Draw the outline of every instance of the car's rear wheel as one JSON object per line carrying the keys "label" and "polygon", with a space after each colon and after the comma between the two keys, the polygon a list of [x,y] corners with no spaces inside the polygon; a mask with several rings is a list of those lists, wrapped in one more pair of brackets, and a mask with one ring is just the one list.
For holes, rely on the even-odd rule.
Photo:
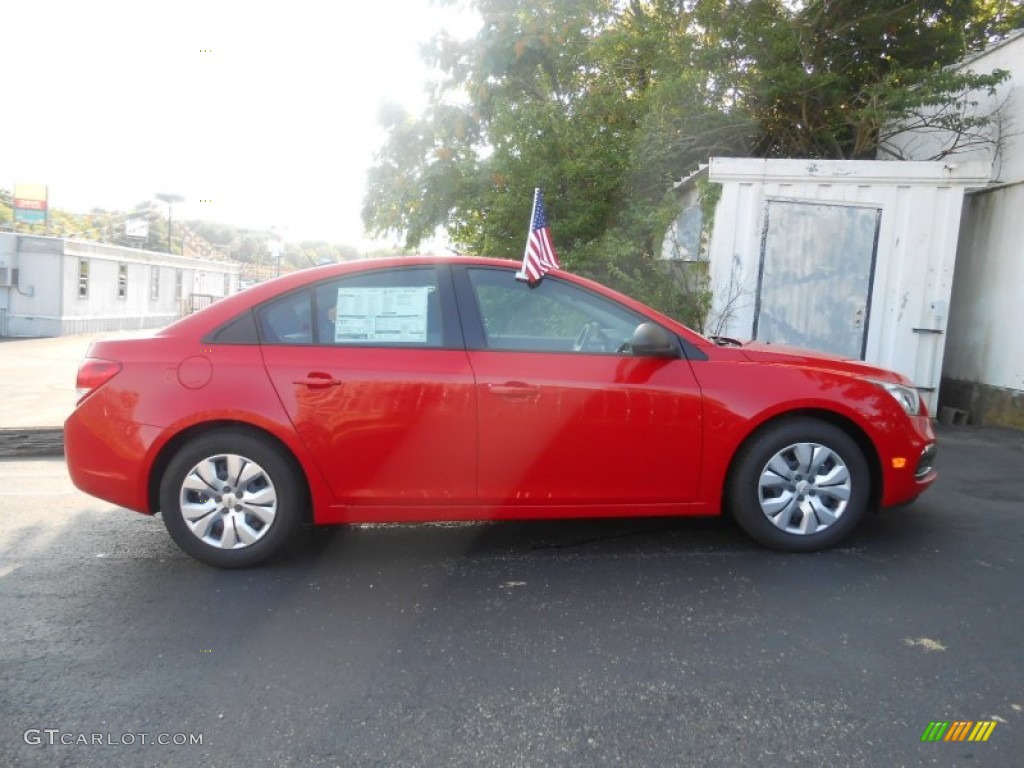
{"label": "car's rear wheel", "polygon": [[741,448],[730,476],[727,500],[736,521],[752,538],[769,547],[789,551],[813,551],[833,546],[846,536],[862,518],[871,498],[871,475],[863,452],[848,434],[834,425],[814,419],[801,418],[778,423],[759,432]]}
{"label": "car's rear wheel", "polygon": [[170,461],[161,481],[160,504],[166,528],[180,548],[202,562],[225,568],[253,566],[280,552],[298,527],[305,496],[292,462],[273,442],[259,435],[239,430],[217,430],[200,436],[185,444]]}

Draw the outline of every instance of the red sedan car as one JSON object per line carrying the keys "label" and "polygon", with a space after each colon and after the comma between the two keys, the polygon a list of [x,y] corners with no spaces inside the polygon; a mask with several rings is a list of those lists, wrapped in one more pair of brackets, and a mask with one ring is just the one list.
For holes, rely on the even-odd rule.
{"label": "red sedan car", "polygon": [[806,552],[834,545],[850,532],[868,509],[909,502],[934,482],[935,439],[927,411],[912,384],[900,375],[859,362],[761,344],[708,339],[629,298],[580,277],[556,271],[532,287],[516,278],[517,264],[501,260],[404,258],[333,265],[291,274],[235,294],[146,338],[94,342],[77,375],[82,398],[65,425],[66,458],[73,482],[85,492],[146,515],[160,512],[171,536],[185,552],[221,568],[254,565],[280,550],[297,526],[316,524],[625,516],[716,515],[728,508],[745,531],[765,546]]}

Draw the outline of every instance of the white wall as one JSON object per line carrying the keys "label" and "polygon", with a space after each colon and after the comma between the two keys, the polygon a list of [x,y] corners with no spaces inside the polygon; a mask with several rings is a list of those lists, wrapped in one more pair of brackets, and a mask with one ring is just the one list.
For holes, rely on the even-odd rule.
{"label": "white wall", "polygon": [[[991,95],[984,91],[970,94],[970,100],[977,103],[967,113],[987,115],[1000,110],[999,119],[986,131],[997,144],[947,157],[954,162],[987,162],[992,166],[991,180],[995,182],[1014,181],[1024,179],[1024,30],[1018,30],[1011,37],[968,59],[956,68],[960,71],[987,74],[999,69],[1009,72],[1010,76]],[[950,144],[950,135],[939,133],[908,133],[897,136],[893,142],[908,160],[921,160],[931,157]]]}
{"label": "white wall", "polygon": [[[944,387],[950,405],[968,411],[974,423],[992,422],[1024,426],[1024,233],[1024,41],[1024,29],[1011,38],[968,60],[958,68],[981,73],[1003,68],[1011,73],[1010,79],[998,88],[996,95],[977,94],[979,112],[987,112],[1002,104],[1000,148],[970,155],[991,163],[991,183],[971,192],[965,198],[951,303],[947,351],[943,373]],[[934,140],[924,137],[903,137],[903,146],[910,157],[920,157],[933,148]]]}
{"label": "white wall", "polygon": [[944,375],[956,381],[977,382],[996,387],[1024,391],[1024,233],[1021,226],[1024,212],[1024,183],[966,196],[952,305],[948,349]]}
{"label": "white wall", "polygon": [[54,238],[8,234],[1,236],[12,244],[11,266],[19,270],[18,286],[4,289],[8,297],[7,334],[11,336],[54,336],[59,334],[62,307],[61,284],[61,242]]}
{"label": "white wall", "polygon": [[[191,277],[192,293],[221,297],[229,294],[230,290],[225,293],[225,273],[221,271],[199,270],[193,270]],[[234,278],[237,291],[237,273]]]}
{"label": "white wall", "polygon": [[[10,268],[16,265],[16,239],[8,237],[0,237],[0,267],[5,268]],[[7,336],[8,318],[11,289],[0,287],[0,336]]]}

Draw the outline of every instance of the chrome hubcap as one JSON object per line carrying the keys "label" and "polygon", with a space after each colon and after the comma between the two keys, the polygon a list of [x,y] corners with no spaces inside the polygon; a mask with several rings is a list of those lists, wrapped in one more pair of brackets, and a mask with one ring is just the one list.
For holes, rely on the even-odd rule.
{"label": "chrome hubcap", "polygon": [[848,505],[852,487],[849,471],[841,456],[826,446],[815,443],[796,443],[781,450],[770,459],[761,472],[758,485],[759,503],[763,513],[779,529],[792,534],[805,535],[821,531],[837,521]]}
{"label": "chrome hubcap", "polygon": [[209,545],[223,549],[239,549],[252,545],[263,537],[270,529],[276,516],[278,501],[273,483],[263,468],[248,458],[233,454],[222,454],[209,457],[197,463],[186,475],[180,493],[181,513],[192,534]]}

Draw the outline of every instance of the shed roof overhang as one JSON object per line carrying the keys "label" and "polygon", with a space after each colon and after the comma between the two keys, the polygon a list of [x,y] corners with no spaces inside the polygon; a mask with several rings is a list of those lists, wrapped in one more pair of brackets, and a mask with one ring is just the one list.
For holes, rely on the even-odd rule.
{"label": "shed roof overhang", "polygon": [[920,161],[834,160],[794,159],[732,158],[712,157],[710,161],[709,177],[712,181],[761,182],[803,182],[814,179],[829,183],[848,183],[862,185],[895,185],[984,187],[991,180],[991,166],[988,162]]}

